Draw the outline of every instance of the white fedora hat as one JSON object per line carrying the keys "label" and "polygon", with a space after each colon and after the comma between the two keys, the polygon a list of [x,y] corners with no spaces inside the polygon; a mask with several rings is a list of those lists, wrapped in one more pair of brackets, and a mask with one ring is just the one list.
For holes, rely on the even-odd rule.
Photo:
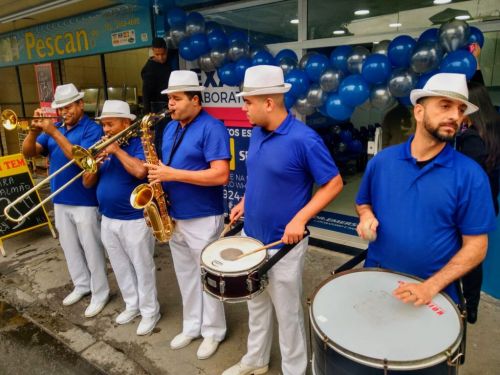
{"label": "white fedora hat", "polygon": [[245,73],[243,86],[240,93],[236,96],[252,96],[268,94],[274,94],[285,93],[289,91],[292,85],[284,82],[284,77],[282,69],[280,67],[268,65],[257,65],[247,69]]}
{"label": "white fedora hat", "polygon": [[76,101],[84,97],[84,93],[78,91],[74,84],[70,83],[71,84],[66,84],[57,86],[55,92],[54,96],[54,100],[50,106],[55,109],[63,107]]}
{"label": "white fedora hat", "polygon": [[99,120],[107,118],[126,118],[131,120],[135,120],[136,115],[130,113],[130,109],[129,104],[123,101],[119,100],[106,100],[104,103],[101,115],[100,117],[96,117],[95,119]]}
{"label": "white fedora hat", "polygon": [[197,74],[193,71],[187,70],[175,70],[177,71],[172,71],[169,80],[167,89],[160,92],[163,94],[170,94],[176,92],[180,92],[201,91],[205,90],[205,86],[200,86]]}
{"label": "white fedora hat", "polygon": [[462,74],[452,73],[439,73],[432,76],[427,82],[422,89],[413,89],[410,94],[410,100],[414,106],[420,98],[433,96],[434,97],[444,97],[452,100],[456,100],[464,103],[467,107],[464,114],[467,115],[477,111],[479,108],[468,101],[468,90],[466,76]]}

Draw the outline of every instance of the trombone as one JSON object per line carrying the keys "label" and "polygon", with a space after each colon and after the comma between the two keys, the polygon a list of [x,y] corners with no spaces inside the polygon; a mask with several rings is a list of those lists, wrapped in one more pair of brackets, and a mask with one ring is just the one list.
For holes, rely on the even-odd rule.
{"label": "trombone", "polygon": [[[7,130],[13,130],[17,128],[25,131],[34,128],[29,125],[28,121],[22,120],[20,121],[18,116],[12,109],[6,109],[1,112],[0,116],[0,120],[3,127]],[[49,116],[45,117],[41,116],[34,117],[23,117],[23,119],[45,119],[56,118],[60,119],[60,116]]]}
{"label": "trombone", "polygon": [[[87,149],[78,145],[72,145],[72,159],[53,173],[41,181],[32,188],[21,195],[5,207],[3,212],[5,217],[11,221],[19,223],[32,214],[61,191],[82,176],[85,172],[92,173],[96,173],[98,164],[103,159],[97,157],[106,147],[115,142],[122,146],[126,144],[129,139],[136,136],[140,136],[140,129],[142,118],[133,123],[125,129],[109,138],[100,140]],[[76,175],[39,203],[23,214],[18,210],[14,208],[20,202],[21,202],[33,193],[38,191],[53,178],[75,163],[83,170]],[[158,114],[149,114],[153,119],[152,125],[167,116],[168,111]],[[8,212],[13,209],[21,214],[15,218]]]}

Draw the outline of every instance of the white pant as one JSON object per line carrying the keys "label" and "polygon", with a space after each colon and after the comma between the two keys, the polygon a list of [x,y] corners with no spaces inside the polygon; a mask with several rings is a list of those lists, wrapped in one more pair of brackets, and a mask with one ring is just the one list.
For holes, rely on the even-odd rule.
{"label": "white pant", "polygon": [[[283,375],[298,375],[305,374],[307,366],[307,355],[306,338],[302,305],[302,278],[305,256],[308,245],[308,237],[298,244],[285,256],[275,264],[267,274],[269,282],[263,293],[247,302],[249,311],[249,331],[247,352],[242,359],[243,364],[260,367],[269,364],[273,330],[273,306],[276,313],[279,329],[279,339],[282,362],[282,369]],[[270,255],[274,254],[277,250],[271,250]]]}
{"label": "white pant", "polygon": [[127,310],[139,310],[143,317],[152,317],[159,313],[159,304],[157,299],[156,276],[156,267],[153,259],[154,249],[154,238],[150,229],[143,218],[134,220],[124,220],[114,219],[102,216],[101,233],[103,243],[106,249],[118,283]]}
{"label": "white pant", "polygon": [[226,331],[226,324],[223,303],[203,292],[200,267],[201,253],[205,246],[217,239],[223,228],[223,215],[185,220],[177,220],[175,232],[170,242],[170,246],[177,278],[182,296],[183,310],[183,334],[192,337],[197,337],[201,334],[204,338],[210,337],[219,342],[224,339]]}
{"label": "white pant", "polygon": [[103,246],[101,241],[100,232],[100,218],[97,207],[77,206],[58,204],[54,204],[55,223],[59,234],[60,243],[65,255],[70,275],[76,291],[83,293],[92,292],[92,303],[99,303],[108,298],[109,292],[109,287],[106,272],[106,265]]}

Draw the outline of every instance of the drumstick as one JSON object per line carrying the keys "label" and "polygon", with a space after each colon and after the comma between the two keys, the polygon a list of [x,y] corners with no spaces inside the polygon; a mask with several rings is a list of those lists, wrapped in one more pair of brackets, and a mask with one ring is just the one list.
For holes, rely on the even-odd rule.
{"label": "drumstick", "polygon": [[234,260],[238,260],[249,255],[259,252],[266,249],[270,248],[279,244],[283,242],[281,240],[277,240],[279,241],[276,241],[267,245],[260,247],[251,251],[247,253],[244,253],[236,257]]}
{"label": "drumstick", "polygon": [[232,225],[234,224],[235,220],[230,221],[228,224],[225,225],[225,226],[219,237],[220,238],[221,238],[230,230]]}

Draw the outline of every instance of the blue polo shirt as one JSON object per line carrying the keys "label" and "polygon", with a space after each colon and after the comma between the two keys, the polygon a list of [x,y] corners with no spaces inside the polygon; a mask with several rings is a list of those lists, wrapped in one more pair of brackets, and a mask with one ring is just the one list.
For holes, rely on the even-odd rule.
{"label": "blue polo shirt", "polygon": [[[97,187],[97,197],[101,214],[109,218],[124,220],[131,220],[138,219],[143,217],[143,210],[133,208],[130,203],[130,196],[134,188],[142,183],[147,183],[147,179],[140,180],[131,175],[127,172],[118,158],[114,155],[111,155],[101,166],[99,170],[99,179]],[[128,145],[121,147],[126,153],[141,160],[145,159],[141,138],[135,137],[129,140]]]}
{"label": "blue polo shirt", "polygon": [[[72,144],[88,148],[98,141],[104,135],[102,127],[84,115],[78,123],[69,129],[59,123],[56,124],[59,130],[68,140]],[[97,206],[96,189],[94,188],[88,189],[83,186],[82,179],[80,178],[64,189],[53,198],[53,203],[80,206]],[[36,142],[42,146],[43,150],[42,154],[49,157],[50,161],[49,172],[51,174],[69,162],[62,150],[58,145],[55,140],[46,133],[42,133],[37,138]],[[51,180],[51,190],[55,191],[76,175],[82,171],[75,163]]]}
{"label": "blue polo shirt", "polygon": [[[445,266],[462,246],[461,235],[477,235],[487,233],[495,229],[495,219],[492,200],[487,176],[477,163],[456,151],[449,144],[440,152],[434,160],[421,169],[416,165],[416,159],[412,157],[410,148],[413,136],[406,143],[388,148],[379,153],[368,163],[356,200],[356,205],[370,204],[379,222],[376,241],[370,243],[365,267],[380,267],[406,273],[427,279]],[[445,291],[457,302],[457,295],[454,286],[449,286]]]}
{"label": "blue polo shirt", "polygon": [[[167,163],[175,142],[179,145],[172,159],[170,166],[177,169],[190,170],[204,170],[210,168],[210,162],[216,160],[231,160],[229,145],[229,135],[223,123],[202,110],[196,118],[183,129],[177,121],[172,121],[164,128],[162,150],[163,162]],[[180,182],[164,182],[163,186],[171,205],[169,211],[173,219],[192,219],[223,214],[223,186],[202,186]],[[182,135],[182,141],[178,142]]]}
{"label": "blue polo shirt", "polygon": [[286,226],[290,221],[311,199],[313,183],[322,186],[340,173],[322,140],[316,132],[289,114],[280,126],[272,132],[268,132],[260,127],[255,127],[252,132],[247,157],[247,182],[245,194],[245,233],[265,243],[269,243],[281,239]]}

